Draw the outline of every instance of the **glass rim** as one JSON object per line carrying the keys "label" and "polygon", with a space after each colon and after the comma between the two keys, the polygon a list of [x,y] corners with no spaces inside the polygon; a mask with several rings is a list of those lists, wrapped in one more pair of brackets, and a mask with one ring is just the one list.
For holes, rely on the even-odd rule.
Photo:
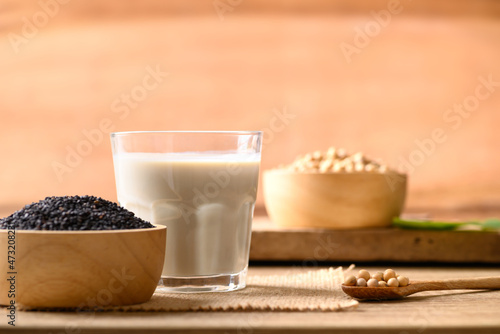
{"label": "glass rim", "polygon": [[111,137],[122,136],[120,135],[139,134],[215,134],[238,135],[262,135],[264,131],[210,131],[212,130],[204,131],[177,131],[160,130],[156,131],[124,131],[112,132],[110,133]]}

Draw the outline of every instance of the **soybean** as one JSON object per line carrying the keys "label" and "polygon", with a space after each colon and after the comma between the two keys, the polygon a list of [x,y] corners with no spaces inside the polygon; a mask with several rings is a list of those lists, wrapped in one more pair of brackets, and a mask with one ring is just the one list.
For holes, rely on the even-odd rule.
{"label": "soybean", "polygon": [[397,279],[395,278],[390,278],[387,282],[388,287],[398,287],[399,285],[399,283]]}
{"label": "soybean", "polygon": [[396,274],[396,272],[392,269],[388,269],[383,272],[377,272],[370,276],[370,274],[367,270],[363,269],[358,272],[357,276],[352,276],[354,275],[347,276],[343,284],[347,286],[370,287],[404,287],[409,285],[410,281],[408,277]]}
{"label": "soybean", "polygon": [[361,278],[365,279],[365,281],[368,281],[370,278],[371,277],[370,274],[367,270],[361,269],[363,270],[360,270],[357,276],[358,279]]}
{"label": "soybean", "polygon": [[396,274],[394,270],[390,269],[388,269],[384,272],[383,279],[384,277],[384,281],[388,282],[391,278],[396,278]]}
{"label": "soybean", "polygon": [[376,160],[366,157],[361,151],[351,155],[345,149],[341,148],[330,147],[326,152],[316,151],[298,157],[289,165],[278,167],[281,169],[286,169],[290,171],[302,173],[335,173],[339,172],[356,173],[380,173],[393,172],[394,170],[390,169],[384,164]]}
{"label": "soybean", "polygon": [[382,281],[383,279],[383,277],[384,273],[382,272],[378,272],[374,274],[373,273],[372,278],[373,278],[377,280],[378,281]]}
{"label": "soybean", "polygon": [[367,285],[367,283],[365,279],[363,278],[358,278],[356,284],[356,286],[366,287]]}
{"label": "soybean", "polygon": [[357,281],[356,277],[352,275],[351,275],[347,277],[346,278],[344,282],[344,285],[350,286],[354,286],[356,285],[356,281]]}
{"label": "soybean", "polygon": [[379,285],[379,281],[373,278],[368,280],[367,285],[369,287],[378,287]]}
{"label": "soybean", "polygon": [[409,278],[404,276],[398,275],[397,278],[400,288],[401,287],[407,286],[409,283]]}

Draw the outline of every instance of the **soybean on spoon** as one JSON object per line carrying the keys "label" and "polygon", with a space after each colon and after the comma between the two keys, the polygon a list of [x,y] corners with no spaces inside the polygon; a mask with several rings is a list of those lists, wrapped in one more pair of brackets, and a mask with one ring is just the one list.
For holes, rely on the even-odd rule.
{"label": "soybean on spoon", "polygon": [[428,281],[420,281],[410,282],[409,286],[401,287],[363,287],[342,285],[342,290],[348,295],[354,298],[362,300],[382,300],[399,299],[418,292],[436,290],[451,290],[474,289],[500,289],[500,277],[482,277],[480,278],[456,279]]}

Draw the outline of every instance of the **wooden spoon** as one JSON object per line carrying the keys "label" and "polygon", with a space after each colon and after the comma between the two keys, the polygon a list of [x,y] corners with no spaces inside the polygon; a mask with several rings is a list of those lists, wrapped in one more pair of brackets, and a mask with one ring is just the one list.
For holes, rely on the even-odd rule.
{"label": "wooden spoon", "polygon": [[481,278],[455,279],[436,281],[422,281],[410,282],[409,286],[401,287],[362,287],[342,285],[342,290],[351,297],[362,300],[376,300],[399,299],[412,294],[423,291],[438,290],[474,289],[500,289],[500,277],[483,277]]}

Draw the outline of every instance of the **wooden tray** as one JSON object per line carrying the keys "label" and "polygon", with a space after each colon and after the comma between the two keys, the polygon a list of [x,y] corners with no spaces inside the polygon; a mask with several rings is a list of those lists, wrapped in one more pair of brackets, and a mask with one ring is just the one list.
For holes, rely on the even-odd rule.
{"label": "wooden tray", "polygon": [[431,262],[454,263],[500,263],[500,233],[496,232],[402,230],[394,228],[378,228],[351,230],[303,229],[285,229],[277,227],[266,217],[255,217],[253,227],[250,254],[250,261],[301,261],[305,264],[312,264],[323,261],[346,262]]}

